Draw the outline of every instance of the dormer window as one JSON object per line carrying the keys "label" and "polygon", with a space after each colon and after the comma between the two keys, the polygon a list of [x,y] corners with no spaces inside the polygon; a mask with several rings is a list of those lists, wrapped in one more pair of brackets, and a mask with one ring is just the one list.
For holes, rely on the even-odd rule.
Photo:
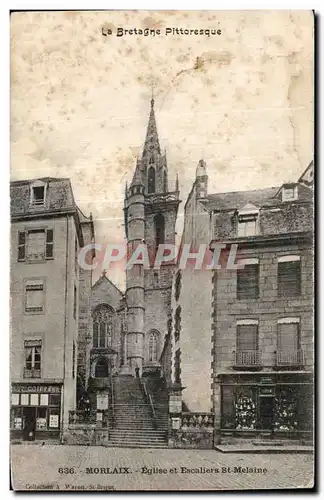
{"label": "dormer window", "polygon": [[286,185],[288,186],[283,186],[282,191],[282,201],[289,201],[294,200],[298,198],[298,190],[297,185]]}
{"label": "dormer window", "polygon": [[30,199],[31,205],[37,207],[37,206],[41,207],[44,206],[45,201],[46,189],[46,184],[40,181],[39,181],[32,184],[31,187]]}
{"label": "dormer window", "polygon": [[258,219],[259,211],[257,207],[251,204],[248,204],[237,212],[237,237],[244,237],[255,236],[258,232]]}

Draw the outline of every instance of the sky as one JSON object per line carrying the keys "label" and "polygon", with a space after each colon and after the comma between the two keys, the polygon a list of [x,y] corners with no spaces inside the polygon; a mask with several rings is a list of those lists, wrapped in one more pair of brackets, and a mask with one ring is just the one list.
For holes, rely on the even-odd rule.
{"label": "sky", "polygon": [[[131,181],[137,157],[142,151],[150,108],[151,86],[154,90],[156,118],[161,148],[166,150],[169,174],[169,186],[172,191],[178,172],[181,199],[185,202],[192,186],[198,161],[203,158],[207,164],[210,193],[278,186],[284,182],[298,179],[313,158],[313,133],[314,127],[313,104],[313,15],[311,11],[107,11],[103,12],[17,12],[11,15],[11,180],[45,177],[70,177],[76,202],[87,216],[91,211],[95,222],[96,242],[103,243],[124,243],[123,206],[125,181]],[[167,27],[187,29],[219,29],[222,35],[164,35]],[[161,29],[161,36],[130,35],[116,36],[117,27]],[[118,286],[124,289],[124,275],[118,270],[110,272],[106,274]],[[180,204],[177,225],[178,236],[183,226],[183,203]],[[112,35],[102,36],[102,26],[112,31]]]}

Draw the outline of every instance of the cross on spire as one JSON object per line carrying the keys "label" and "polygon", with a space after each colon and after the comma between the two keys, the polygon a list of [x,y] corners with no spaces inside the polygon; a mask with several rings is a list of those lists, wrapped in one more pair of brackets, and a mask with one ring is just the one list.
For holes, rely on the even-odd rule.
{"label": "cross on spire", "polygon": [[151,82],[151,107],[155,106],[154,105],[154,84],[155,83]]}

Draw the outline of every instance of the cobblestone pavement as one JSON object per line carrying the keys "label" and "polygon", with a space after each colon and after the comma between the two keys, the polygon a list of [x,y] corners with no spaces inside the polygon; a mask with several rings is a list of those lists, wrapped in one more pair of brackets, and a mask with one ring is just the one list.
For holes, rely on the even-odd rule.
{"label": "cobblestone pavement", "polygon": [[[112,489],[119,490],[219,490],[267,489],[313,487],[313,454],[226,454],[213,450],[138,449],[48,445],[11,445],[12,483],[15,490],[37,489],[84,490]],[[120,474],[111,474],[116,467]],[[255,468],[262,469],[264,472],[255,472]]]}

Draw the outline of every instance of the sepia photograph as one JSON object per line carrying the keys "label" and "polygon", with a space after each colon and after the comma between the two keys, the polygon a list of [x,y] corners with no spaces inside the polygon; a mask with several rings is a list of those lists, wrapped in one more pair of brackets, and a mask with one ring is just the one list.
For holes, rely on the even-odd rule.
{"label": "sepia photograph", "polygon": [[314,388],[314,114],[315,16],[312,10],[150,11],[11,11],[10,22],[10,454],[11,488],[15,491],[276,491],[314,488],[314,443],[315,439]]}

